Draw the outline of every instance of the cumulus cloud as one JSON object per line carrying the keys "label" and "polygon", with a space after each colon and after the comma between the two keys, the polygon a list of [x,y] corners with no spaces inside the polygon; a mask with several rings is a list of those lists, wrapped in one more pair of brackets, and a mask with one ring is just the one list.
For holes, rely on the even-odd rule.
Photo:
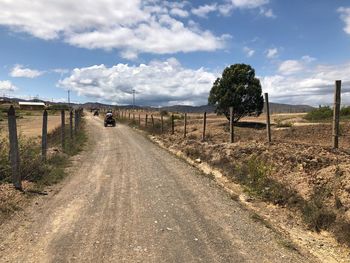
{"label": "cumulus cloud", "polygon": [[338,11],[340,14],[341,19],[343,20],[345,24],[344,31],[348,34],[350,34],[350,7],[340,7],[338,10]]}
{"label": "cumulus cloud", "polygon": [[281,63],[278,69],[279,72],[284,75],[288,75],[293,74],[299,72],[304,68],[301,62],[297,60],[286,60]]}
{"label": "cumulus cloud", "polygon": [[11,71],[10,74],[11,77],[16,77],[31,78],[35,78],[40,76],[45,73],[43,72],[45,71],[41,71],[33,69],[25,68],[21,65],[15,65]]}
{"label": "cumulus cloud", "polygon": [[118,64],[109,68],[104,65],[96,65],[89,67],[81,68],[77,68],[72,71],[70,76],[59,82],[59,87],[70,89],[78,93],[78,95],[87,97],[94,100],[106,101],[110,103],[123,104],[131,104],[132,100],[131,90],[135,88],[137,95],[137,104],[158,106],[162,105],[185,104],[199,105],[207,103],[208,94],[216,77],[213,73],[209,72],[202,68],[194,70],[184,68],[174,57],[165,61],[153,61],[148,64],[143,64],[131,66],[124,64]]}
{"label": "cumulus cloud", "polygon": [[0,81],[0,92],[11,92],[17,90],[17,88],[14,84],[13,85],[11,81],[6,80],[4,81]]}
{"label": "cumulus cloud", "polygon": [[264,17],[272,18],[276,18],[276,16],[271,8],[270,9],[260,8],[260,14],[266,16]]}
{"label": "cumulus cloud", "polygon": [[277,74],[269,76],[260,77],[260,78],[264,92],[268,92],[271,99],[271,101],[278,102],[287,103],[317,105],[331,104],[333,100],[334,86],[334,82],[339,79],[343,81],[342,94],[342,104],[350,104],[350,62],[342,65],[317,65],[309,67],[307,71],[292,75],[287,75]]}
{"label": "cumulus cloud", "polygon": [[251,57],[255,54],[255,50],[252,49],[248,47],[244,47],[243,50],[245,53],[247,57]]}
{"label": "cumulus cloud", "polygon": [[127,58],[134,58],[140,53],[150,53],[159,54],[198,51],[211,51],[224,48],[225,44],[225,38],[214,34],[206,30],[193,30],[174,17],[186,18],[189,12],[184,8],[189,4],[185,1],[179,3],[167,1],[139,0],[110,0],[88,1],[78,0],[74,1],[64,0],[56,0],[48,1],[34,0],[29,2],[25,0],[17,0],[15,1],[0,1],[0,25],[6,26],[14,30],[27,33],[41,39],[47,40],[58,39],[75,46],[91,49],[116,49]]}
{"label": "cumulus cloud", "polygon": [[306,55],[299,60],[286,60],[280,63],[278,70],[278,72],[284,75],[291,75],[299,72],[305,69],[306,66],[310,63],[316,60],[316,59],[310,56]]}
{"label": "cumulus cloud", "polygon": [[[96,65],[88,67],[74,69],[69,76],[58,83],[61,88],[70,89],[91,100],[119,104],[132,104],[132,89],[136,90],[137,105],[150,105],[154,106],[179,104],[196,105],[206,104],[209,93],[213,83],[219,74],[201,68],[197,69],[184,68],[176,59],[172,58],[165,61],[153,61],[148,64],[132,65],[120,64],[110,67],[103,65]],[[272,102],[316,105],[333,103],[334,81],[338,79],[343,80],[342,93],[342,104],[350,104],[350,62],[342,65],[327,65],[307,64],[305,57],[295,61],[303,64],[304,70],[291,74],[282,74],[277,71],[274,75],[257,76],[261,79],[263,91],[268,92]]]}
{"label": "cumulus cloud", "polygon": [[170,14],[175,16],[184,17],[182,18],[187,17],[189,16],[189,15],[188,11],[178,8],[174,8],[170,10]]}
{"label": "cumulus cloud", "polygon": [[191,11],[192,13],[197,16],[206,18],[209,13],[217,11],[218,7],[217,3],[215,3],[208,5],[208,4],[194,8]]}
{"label": "cumulus cloud", "polygon": [[273,48],[266,50],[266,57],[270,59],[277,57],[278,53],[278,49],[276,48]]}
{"label": "cumulus cloud", "polygon": [[219,4],[220,3],[215,3],[203,5],[196,8],[192,8],[191,12],[197,16],[206,18],[209,13],[214,12],[216,11],[225,16],[229,15],[230,14],[232,10],[237,9],[245,10],[246,9],[254,9],[258,8],[260,11],[259,13],[264,16],[270,18],[274,18],[276,17],[271,8],[265,8],[265,7],[269,2],[269,0],[229,0]]}
{"label": "cumulus cloud", "polygon": [[269,3],[269,0],[231,0],[233,6],[237,8],[246,9],[251,9],[255,8],[260,7]]}

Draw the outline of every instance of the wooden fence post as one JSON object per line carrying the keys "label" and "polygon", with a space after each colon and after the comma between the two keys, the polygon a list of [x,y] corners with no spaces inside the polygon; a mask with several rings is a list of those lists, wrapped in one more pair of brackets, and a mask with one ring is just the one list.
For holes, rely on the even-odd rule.
{"label": "wooden fence post", "polygon": [[271,132],[270,115],[269,104],[268,93],[263,94],[265,95],[265,100],[266,116],[266,120],[267,136],[268,142],[270,145],[271,141]]}
{"label": "wooden fence post", "polygon": [[62,151],[64,151],[65,147],[65,110],[61,110],[61,141]]}
{"label": "wooden fence post", "polygon": [[12,181],[14,185],[15,189],[22,190],[22,187],[20,171],[20,160],[19,156],[18,139],[17,134],[16,115],[15,110],[13,106],[11,105],[8,112],[8,129],[9,133],[10,153],[10,159],[12,171]]}
{"label": "wooden fence post", "polygon": [[135,113],[133,113],[133,122],[135,122]]}
{"label": "wooden fence post", "polygon": [[230,114],[230,143],[233,143],[234,141],[234,134],[233,119],[233,107],[231,107],[229,108]]}
{"label": "wooden fence post", "polygon": [[69,118],[70,122],[70,139],[73,140],[73,112],[71,109],[69,114],[71,115],[69,115],[70,119]]}
{"label": "wooden fence post", "polygon": [[184,118],[184,138],[186,138],[187,132],[187,113],[185,113]]}
{"label": "wooden fence post", "polygon": [[335,83],[334,105],[333,114],[333,148],[337,149],[339,146],[339,129],[340,131],[339,122],[340,109],[341,97],[341,80],[336,80]]}
{"label": "wooden fence post", "polygon": [[174,116],[172,113],[171,118],[171,129],[172,127],[171,134],[173,135],[175,132],[175,125],[174,120]]}
{"label": "wooden fence post", "polygon": [[154,131],[154,119],[152,114],[151,114],[152,128],[153,133]]}
{"label": "wooden fence post", "polygon": [[42,131],[42,161],[45,162],[46,162],[47,156],[47,131],[48,119],[48,115],[47,110],[44,110],[43,116]]}
{"label": "wooden fence post", "polygon": [[145,121],[145,126],[147,129],[148,123],[148,114],[146,114]]}
{"label": "wooden fence post", "polygon": [[207,114],[208,113],[204,112],[203,119],[203,128],[202,137],[202,141],[205,141],[206,133],[206,120]]}
{"label": "wooden fence post", "polygon": [[76,135],[78,131],[78,112],[76,109],[74,112],[74,131]]}
{"label": "wooden fence post", "polygon": [[164,125],[163,116],[161,113],[161,133],[163,133],[164,129]]}
{"label": "wooden fence post", "polygon": [[138,115],[139,127],[141,127],[141,114]]}

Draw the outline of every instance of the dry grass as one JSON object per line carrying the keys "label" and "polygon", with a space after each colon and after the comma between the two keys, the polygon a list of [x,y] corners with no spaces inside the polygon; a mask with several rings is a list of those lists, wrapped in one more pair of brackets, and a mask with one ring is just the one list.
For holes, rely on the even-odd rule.
{"label": "dry grass", "polygon": [[[266,141],[266,130],[263,124],[264,116],[257,118],[250,117],[243,120],[241,124],[235,127],[235,144],[229,144],[229,130],[228,121],[224,118],[209,114],[207,121],[207,140],[202,143],[202,117],[197,114],[188,114],[187,137],[183,137],[183,120],[180,116],[175,119],[175,135],[170,134],[170,120],[165,118],[165,133],[157,135],[169,149],[180,150],[193,159],[199,158],[220,170],[229,178],[243,186],[249,194],[267,202],[287,208],[297,216],[313,231],[328,230],[332,232],[340,242],[350,245],[350,191],[350,157],[347,150],[350,146],[350,141],[347,136],[340,137],[340,145],[344,150],[335,151],[331,148],[332,138],[332,128],[330,123],[309,123],[304,120],[302,114],[280,114],[272,117],[274,124],[272,128],[272,136],[273,142],[270,146]],[[350,123],[344,121],[341,125],[341,129],[344,136],[350,129]],[[144,127],[144,114],[141,114],[141,128]],[[277,123],[288,127],[277,127]]]}
{"label": "dry grass", "polygon": [[[42,111],[20,111],[16,113],[17,117],[17,125],[18,133],[24,136],[33,138],[36,137],[41,136],[42,130]],[[52,131],[56,128],[60,126],[61,120],[59,113],[54,111],[49,111],[48,124],[48,132]],[[7,118],[4,112],[0,117],[0,133],[7,135]],[[68,116],[66,113],[66,117]]]}

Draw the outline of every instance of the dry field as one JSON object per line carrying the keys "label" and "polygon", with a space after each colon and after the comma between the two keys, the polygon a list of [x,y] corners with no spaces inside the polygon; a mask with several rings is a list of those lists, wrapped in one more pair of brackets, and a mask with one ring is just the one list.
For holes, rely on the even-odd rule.
{"label": "dry field", "polygon": [[[20,134],[27,137],[34,138],[40,136],[41,136],[42,130],[42,112],[30,112],[33,114],[29,116],[27,115],[22,116],[22,117],[17,119],[17,126],[18,134]],[[55,114],[49,114],[48,119],[48,131],[49,133],[55,129],[56,128],[60,126],[61,121],[61,117],[57,113]],[[7,120],[5,119],[2,121],[0,121],[0,133],[3,134],[7,134]]]}
{"label": "dry field", "polygon": [[[317,146],[332,147],[332,126],[331,122],[325,122],[319,123],[309,122],[303,118],[304,113],[293,113],[291,114],[276,114],[271,116],[271,124],[272,140],[275,142],[283,142],[297,144],[303,144]],[[234,128],[235,138],[235,142],[256,142],[263,143],[267,141],[265,122],[266,116],[263,114],[258,117],[247,117],[241,120]],[[207,123],[206,132],[207,142],[214,144],[225,143],[229,141],[229,125],[228,121],[225,117],[210,113],[207,117]],[[187,137],[191,139],[201,139],[203,127],[203,115],[197,114],[188,114],[187,121]],[[341,128],[340,147],[346,149],[350,147],[350,122],[341,122]],[[183,137],[184,127],[184,121],[181,114],[175,114],[175,132],[176,136]],[[148,128],[152,127],[151,114],[154,116],[155,128],[155,133],[159,133],[160,129],[160,116],[158,112],[148,113]],[[140,113],[141,119],[141,126],[145,126],[145,119],[146,113],[135,112],[135,123],[138,124]],[[169,133],[170,127],[170,116],[164,117],[164,126]],[[131,114],[131,121],[133,118],[133,114]]]}

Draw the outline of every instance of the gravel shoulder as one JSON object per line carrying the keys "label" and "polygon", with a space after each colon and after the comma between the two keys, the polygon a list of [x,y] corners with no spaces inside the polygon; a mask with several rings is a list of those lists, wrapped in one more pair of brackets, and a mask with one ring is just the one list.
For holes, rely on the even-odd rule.
{"label": "gravel shoulder", "polygon": [[0,262],[316,262],[309,256],[303,255],[289,247],[287,242],[262,223],[253,218],[252,214],[235,201],[212,180],[202,175],[199,171],[160,148],[127,126],[119,125],[115,128],[104,128],[101,120],[88,115],[86,119],[90,141],[90,149],[77,158],[70,176],[64,181],[59,190],[40,198],[24,211],[19,213],[14,220],[0,226]]}

